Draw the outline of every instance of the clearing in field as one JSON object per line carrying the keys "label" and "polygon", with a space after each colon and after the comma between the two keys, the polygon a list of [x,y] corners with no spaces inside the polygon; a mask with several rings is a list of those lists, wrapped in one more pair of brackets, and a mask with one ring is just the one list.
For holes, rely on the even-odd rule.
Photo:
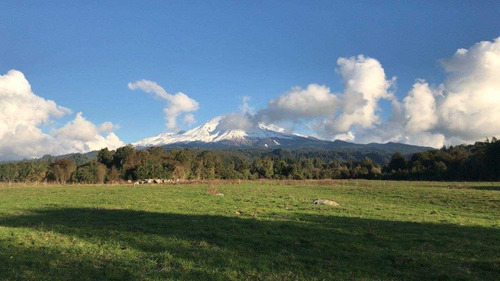
{"label": "clearing in field", "polygon": [[[0,280],[303,280],[332,280],[361,279],[376,280],[413,279],[417,280],[454,279],[498,280],[500,276],[500,190],[498,183],[453,183],[352,181],[297,182],[256,182],[142,186],[0,186]],[[334,200],[339,206],[310,204],[316,199]]]}

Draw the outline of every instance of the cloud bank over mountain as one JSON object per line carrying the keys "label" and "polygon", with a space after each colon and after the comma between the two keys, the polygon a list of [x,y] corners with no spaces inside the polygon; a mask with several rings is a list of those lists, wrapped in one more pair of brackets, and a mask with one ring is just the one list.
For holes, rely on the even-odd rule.
{"label": "cloud bank over mountain", "polygon": [[[458,49],[452,57],[441,61],[443,68],[447,75],[447,79],[437,86],[431,86],[423,79],[417,78],[412,88],[400,102],[391,90],[396,81],[395,77],[387,78],[380,62],[375,59],[361,55],[337,60],[337,71],[342,77],[345,88],[342,93],[333,93],[326,85],[310,84],[306,88],[292,87],[288,92],[269,101],[266,107],[252,115],[245,113],[238,117],[240,125],[245,117],[248,122],[261,123],[293,130],[298,126],[305,126],[315,135],[321,138],[330,140],[339,139],[363,143],[374,142],[386,142],[390,141],[437,147],[444,145],[472,142],[500,134],[500,37],[491,42],[485,41],[476,44],[468,49]],[[392,115],[386,121],[382,121],[379,104],[384,99],[392,103]],[[230,118],[237,119],[233,113]]]}
{"label": "cloud bank over mountain", "polygon": [[85,119],[80,111],[75,118],[62,127],[47,133],[43,132],[43,128],[57,118],[70,114],[72,110],[58,105],[53,101],[45,99],[33,93],[30,85],[22,72],[15,70],[11,70],[6,74],[0,76],[0,160],[4,160],[39,157],[45,154],[57,155],[75,152],[85,152],[106,147],[113,149],[124,145],[113,132],[117,127],[109,121],[98,126]]}

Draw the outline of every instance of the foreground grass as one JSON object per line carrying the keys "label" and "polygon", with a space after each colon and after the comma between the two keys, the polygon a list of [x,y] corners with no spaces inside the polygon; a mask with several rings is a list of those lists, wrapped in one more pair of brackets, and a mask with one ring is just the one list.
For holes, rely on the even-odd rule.
{"label": "foreground grass", "polygon": [[[0,280],[273,280],[395,280],[404,279],[427,280],[500,280],[500,183],[451,183],[360,181],[333,181],[328,182],[246,182],[239,184],[214,184],[224,197],[207,195],[208,185],[139,186],[36,186],[0,185]],[[341,207],[310,205],[315,198],[335,200]]]}

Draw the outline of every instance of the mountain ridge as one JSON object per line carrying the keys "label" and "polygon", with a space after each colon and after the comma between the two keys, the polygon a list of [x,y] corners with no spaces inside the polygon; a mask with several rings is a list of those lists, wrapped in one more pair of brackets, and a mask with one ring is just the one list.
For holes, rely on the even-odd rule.
{"label": "mountain ridge", "polygon": [[432,149],[431,147],[418,146],[393,142],[360,144],[339,140],[330,141],[308,136],[304,136],[299,134],[287,133],[272,128],[263,124],[246,124],[246,127],[234,127],[226,126],[225,121],[226,116],[218,116],[199,126],[184,132],[174,133],[164,133],[132,143],[133,147],[142,148],[157,146],[168,148],[203,148],[207,149],[216,148],[266,148],[270,149],[283,148],[289,149],[306,148],[310,148],[332,150],[337,150],[358,151],[367,153],[376,152],[385,154],[389,153],[400,152],[404,154],[411,154]]}

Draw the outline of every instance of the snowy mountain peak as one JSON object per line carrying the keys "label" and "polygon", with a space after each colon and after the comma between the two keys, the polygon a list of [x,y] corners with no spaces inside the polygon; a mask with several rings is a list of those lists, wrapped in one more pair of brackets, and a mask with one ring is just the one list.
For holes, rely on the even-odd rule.
{"label": "snowy mountain peak", "polygon": [[[242,146],[250,146],[262,140],[269,139],[287,139],[300,138],[297,136],[285,133],[281,130],[261,124],[256,124],[252,123],[247,120],[234,120],[233,116],[229,115],[219,116],[210,120],[202,125],[181,133],[163,133],[153,137],[144,139],[131,145],[138,147],[161,146],[179,143],[201,142],[206,143],[223,143],[227,145]],[[275,140],[271,143],[275,146],[279,146],[280,142]],[[263,145],[267,147],[270,145]]]}
{"label": "snowy mountain peak", "polygon": [[193,147],[209,149],[214,148],[247,147],[270,149],[283,148],[287,149],[304,148],[350,151],[356,151],[362,153],[379,153],[391,155],[395,152],[400,152],[408,154],[431,149],[427,147],[422,147],[400,144],[389,143],[385,144],[357,144],[338,140],[332,141],[323,140],[312,137],[295,134],[286,134],[283,129],[272,125],[268,126],[255,122],[251,117],[239,114],[230,114],[228,115],[216,117],[201,125],[185,132],[171,133],[163,133],[153,137],[131,144],[137,147],[149,147],[153,146],[170,147]]}

